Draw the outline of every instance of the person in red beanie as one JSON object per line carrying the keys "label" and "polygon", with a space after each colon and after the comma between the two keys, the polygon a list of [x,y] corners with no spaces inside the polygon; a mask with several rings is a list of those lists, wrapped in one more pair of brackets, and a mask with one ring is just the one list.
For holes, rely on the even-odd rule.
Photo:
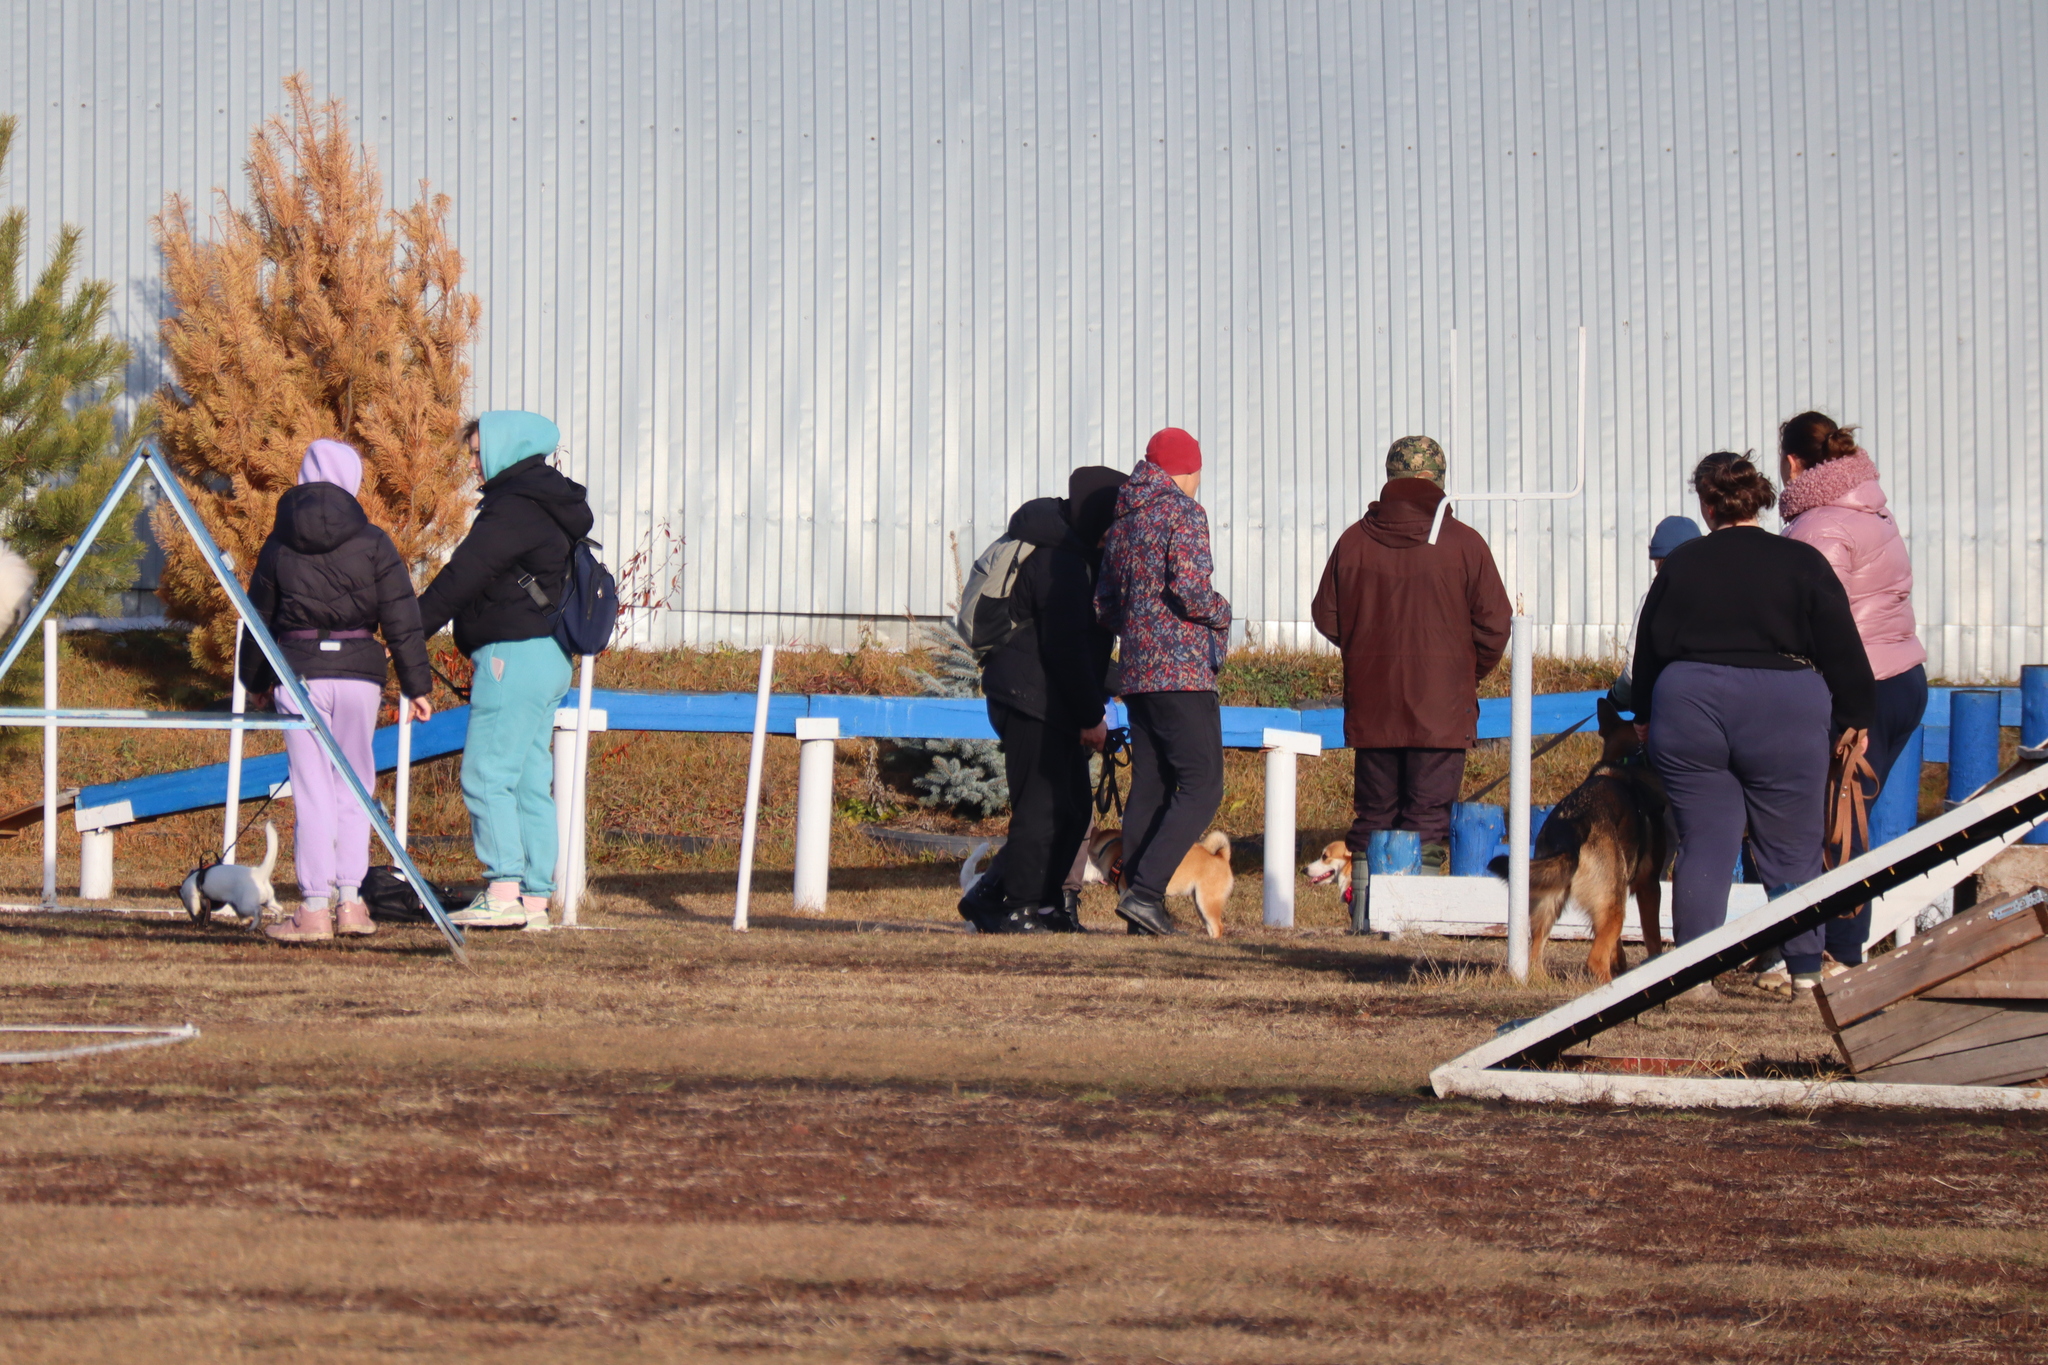
{"label": "person in red beanie", "polygon": [[1225,654],[1232,609],[1214,588],[1207,516],[1194,498],[1203,470],[1199,444],[1189,432],[1169,427],[1152,436],[1145,459],[1118,493],[1095,596],[1097,620],[1121,641],[1116,690],[1127,706],[1131,731],[1132,783],[1125,811],[1123,885],[1117,912],[1135,932],[1160,936],[1178,932],[1163,902],[1169,879],[1217,811],[1224,785],[1217,675]]}

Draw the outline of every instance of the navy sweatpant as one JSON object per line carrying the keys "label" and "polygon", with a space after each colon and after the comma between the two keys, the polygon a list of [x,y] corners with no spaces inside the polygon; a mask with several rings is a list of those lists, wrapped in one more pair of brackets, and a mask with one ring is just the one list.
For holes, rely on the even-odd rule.
{"label": "navy sweatpant", "polygon": [[1685,662],[1668,665],[1657,679],[1647,747],[1666,788],[1680,841],[1673,881],[1674,941],[1682,946],[1725,923],[1729,888],[1746,824],[1759,877],[1768,887],[1798,886],[1823,872],[1824,792],[1830,756],[1831,696],[1823,679],[1811,670],[1786,671]]}
{"label": "navy sweatpant", "polygon": [[[1876,682],[1877,717],[1869,733],[1866,755],[1876,775],[1875,785],[1865,782],[1867,800],[1874,802],[1886,784],[1901,749],[1923,719],[1929,695],[1924,666],[1917,665],[1904,673]],[[1784,949],[1789,962],[1825,951],[1844,965],[1860,965],[1870,925],[1870,906],[1867,902],[1856,915],[1831,920],[1821,929],[1787,942]],[[1899,780],[1918,789],[1920,772],[1900,772]],[[1851,856],[1867,851],[1864,840],[1852,840]],[[1796,970],[1817,970],[1817,960],[1794,963]]]}

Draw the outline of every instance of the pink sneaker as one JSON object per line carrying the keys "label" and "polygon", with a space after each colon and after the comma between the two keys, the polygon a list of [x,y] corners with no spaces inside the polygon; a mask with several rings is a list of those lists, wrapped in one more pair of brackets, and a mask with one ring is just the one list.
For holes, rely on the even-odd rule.
{"label": "pink sneaker", "polygon": [[369,936],[376,933],[376,927],[372,920],[366,903],[360,900],[343,902],[339,907],[335,927],[336,935],[355,936]]}
{"label": "pink sneaker", "polygon": [[314,909],[302,906],[292,917],[264,928],[263,932],[273,940],[286,943],[298,943],[328,941],[334,937],[332,914],[327,908]]}

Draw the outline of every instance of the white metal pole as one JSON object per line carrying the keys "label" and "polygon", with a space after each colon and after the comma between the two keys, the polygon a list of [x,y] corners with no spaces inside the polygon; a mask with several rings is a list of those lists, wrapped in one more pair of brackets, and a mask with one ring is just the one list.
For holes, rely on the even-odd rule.
{"label": "white metal pole", "polygon": [[829,874],[834,761],[839,728],[835,718],[804,718],[795,722],[800,752],[796,847],[793,903],[798,912],[822,914],[826,908]]}
{"label": "white metal pole", "polygon": [[1297,755],[1289,750],[1269,746],[1265,753],[1265,788],[1263,922],[1267,927],[1293,928],[1295,917],[1295,855],[1297,799]]}
{"label": "white metal pole", "polygon": [[746,791],[746,799],[733,925],[736,931],[747,931],[752,868],[756,839],[758,807],[773,668],[774,646],[771,642],[763,645],[757,691],[756,709]]}
{"label": "white metal pole", "polygon": [[[244,730],[237,724],[230,728],[223,842],[225,850],[221,860],[229,865],[236,862],[236,837],[238,830],[244,744]],[[231,713],[238,718],[246,713],[247,691],[241,676],[240,663],[244,631],[238,621],[234,655],[234,675],[231,687]]]}
{"label": "white metal pole", "polygon": [[562,710],[558,708],[552,740],[553,785],[556,813],[557,851],[553,873],[555,883],[554,904],[558,911],[566,911],[568,879],[571,871],[570,833],[574,802],[571,795],[574,781],[573,730],[564,727]]}
{"label": "white metal pole", "polygon": [[409,797],[412,739],[411,702],[401,691],[399,702],[397,753],[395,772],[394,819],[394,831],[401,846],[408,844],[409,822]]}
{"label": "white metal pole", "polygon": [[[54,908],[56,900],[58,777],[58,725],[54,717],[44,720],[44,791],[42,904]],[[58,626],[55,619],[46,617],[44,623],[44,689],[45,709],[55,711],[58,707]]]}
{"label": "white metal pole", "polygon": [[1531,743],[1533,675],[1530,620],[1518,611],[1511,620],[1511,764],[1508,830],[1509,856],[1508,969],[1517,982],[1527,982],[1530,968],[1529,878],[1530,870]]}
{"label": "white metal pole", "polygon": [[567,856],[568,870],[561,922],[565,927],[578,924],[578,908],[586,889],[588,829],[587,792],[594,657],[581,656],[571,790],[571,812]]}

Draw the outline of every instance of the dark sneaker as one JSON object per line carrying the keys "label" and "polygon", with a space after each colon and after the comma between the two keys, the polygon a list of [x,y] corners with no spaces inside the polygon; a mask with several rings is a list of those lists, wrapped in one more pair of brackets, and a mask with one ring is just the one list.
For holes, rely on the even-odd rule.
{"label": "dark sneaker", "polygon": [[1021,907],[1002,914],[995,922],[994,927],[983,932],[998,934],[1033,934],[1050,932],[1045,922],[1050,909],[1045,907]]}
{"label": "dark sneaker", "polygon": [[1170,914],[1160,902],[1147,900],[1135,891],[1126,891],[1117,904],[1116,913],[1127,922],[1133,932],[1153,936],[1176,936],[1179,932]]}
{"label": "dark sneaker", "polygon": [[1077,891],[1063,891],[1062,904],[1056,908],[1049,907],[1044,918],[1044,926],[1048,931],[1058,933],[1087,933],[1080,921],[1079,914],[1080,897]]}

